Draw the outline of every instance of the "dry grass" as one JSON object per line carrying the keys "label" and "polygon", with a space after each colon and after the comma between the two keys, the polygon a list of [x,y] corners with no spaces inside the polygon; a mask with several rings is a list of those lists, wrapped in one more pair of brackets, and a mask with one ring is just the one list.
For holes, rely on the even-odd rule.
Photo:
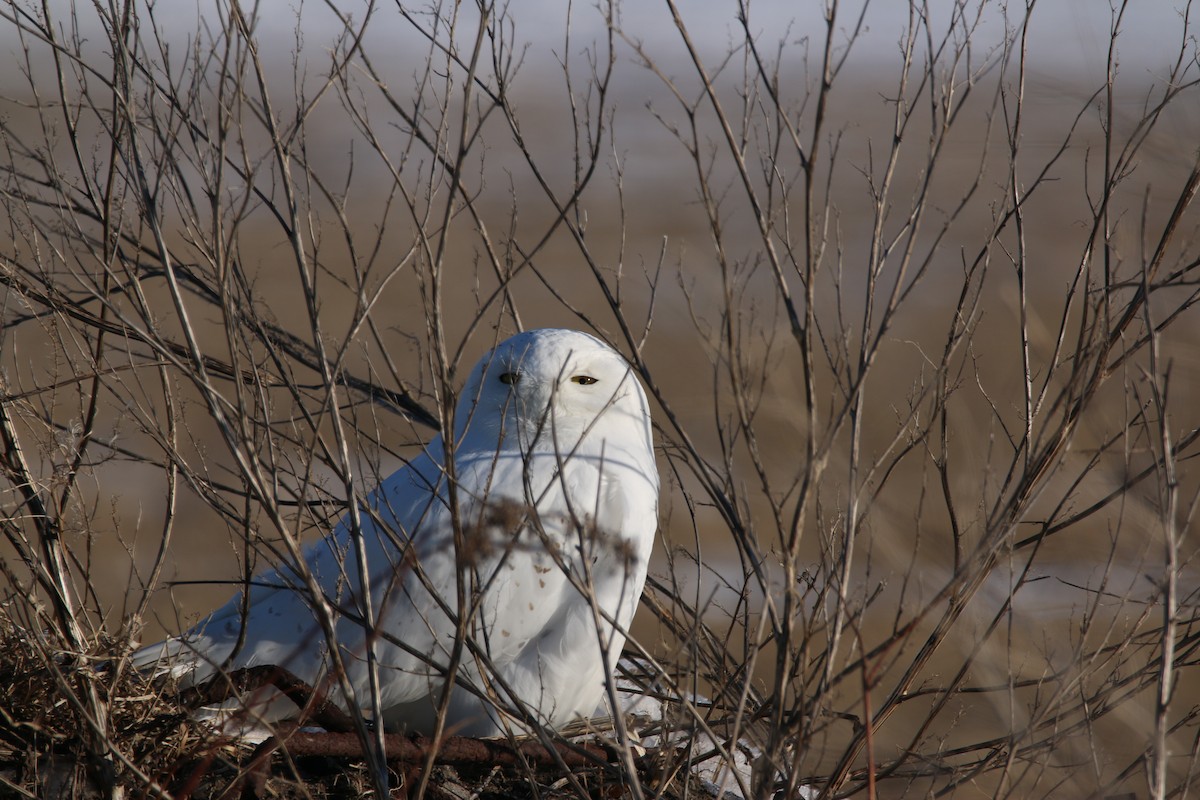
{"label": "dry grass", "polygon": [[[75,664],[52,656],[32,642],[27,631],[6,616],[0,622],[0,768],[0,794],[51,800],[119,795],[206,798],[237,797],[358,799],[372,789],[367,763],[354,736],[310,734],[298,738],[295,726],[281,726],[276,733],[280,743],[261,756],[262,747],[226,736],[209,723],[192,718],[200,695],[119,667],[122,653],[97,646],[97,653]],[[450,753],[461,744],[446,739],[429,771],[428,796],[443,798],[529,798],[612,797],[626,782],[612,760],[615,742],[611,720],[593,719],[563,731],[561,758],[570,758],[581,745],[593,748],[564,773],[555,757],[533,758],[542,746],[536,739],[523,740],[534,751],[510,763],[503,758]],[[638,747],[637,767],[644,786],[662,798],[683,798],[696,791],[712,793],[705,781],[722,779],[712,744],[674,737],[690,716],[681,706],[664,712],[641,706],[624,718],[628,731],[650,747]],[[121,757],[117,760],[97,758],[68,698],[86,695],[82,682],[97,690],[109,710],[107,737]],[[661,672],[644,669],[622,673],[627,691],[673,704],[671,693],[662,694]],[[423,758],[389,765],[389,782],[395,788],[414,786],[426,771]],[[716,706],[706,704],[712,730],[727,738],[737,716],[728,708],[719,720]],[[501,756],[509,755],[505,742],[485,743]],[[390,751],[402,751],[398,741]]]}
{"label": "dry grass", "polygon": [[[163,787],[179,779],[179,772],[204,757],[214,757],[219,762],[233,757],[237,749],[219,744],[209,730],[194,724],[170,692],[152,685],[139,673],[96,667],[106,658],[120,655],[97,641],[92,657],[73,660],[51,652],[33,641],[28,631],[5,614],[0,620],[0,720],[0,774],[5,790],[20,796],[48,798],[101,796],[115,786],[139,796],[147,790],[146,777]],[[108,734],[136,771],[112,759],[97,759],[89,745],[89,731],[80,728],[78,708],[73,706],[70,698],[86,696],[85,685],[99,693],[109,710]]]}

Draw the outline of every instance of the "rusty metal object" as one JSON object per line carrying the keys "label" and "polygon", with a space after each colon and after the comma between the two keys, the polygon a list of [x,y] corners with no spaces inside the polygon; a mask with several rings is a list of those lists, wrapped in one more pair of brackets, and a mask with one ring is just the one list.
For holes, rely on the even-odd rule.
{"label": "rusty metal object", "polygon": [[[282,749],[290,759],[317,757],[360,760],[365,757],[361,738],[354,730],[354,720],[323,693],[280,666],[266,665],[232,671],[180,694],[180,701],[190,708],[219,703],[271,686],[294,702],[300,711],[300,723],[321,726],[323,732],[291,727],[259,745],[244,765],[243,777],[225,791],[225,796],[264,797],[273,754]],[[512,741],[451,736],[437,741],[424,736],[392,733],[383,735],[387,763],[404,773],[425,764],[458,767],[487,767],[571,770],[615,764],[620,756],[616,751],[599,745],[561,741],[546,743],[534,740]],[[184,784],[175,790],[186,797],[193,791],[200,776],[207,771],[208,762],[202,761]]]}
{"label": "rusty metal object", "polygon": [[[451,736],[438,741],[418,735],[384,734],[385,761],[399,772],[410,775],[413,769],[429,763],[436,766],[523,768],[537,770],[564,768],[570,770],[614,764],[618,758],[616,751],[594,744],[562,742],[510,741]],[[365,757],[362,742],[356,733],[296,730],[288,734],[266,740],[254,752],[245,767],[244,783],[228,793],[234,797],[240,789],[243,797],[263,798],[267,796],[266,783],[270,775],[271,758],[276,751],[283,750],[290,759],[321,757],[358,760]]]}
{"label": "rusty metal object", "polygon": [[[386,759],[389,764],[424,763],[433,754],[433,764],[454,766],[483,765],[580,768],[616,762],[616,752],[594,744],[559,742],[547,744],[535,740],[511,741],[452,736],[437,742],[424,736],[400,734],[384,734]],[[284,748],[291,757],[323,756],[341,758],[363,758],[361,739],[355,733],[297,731],[283,738],[273,738],[261,744],[258,750]]]}

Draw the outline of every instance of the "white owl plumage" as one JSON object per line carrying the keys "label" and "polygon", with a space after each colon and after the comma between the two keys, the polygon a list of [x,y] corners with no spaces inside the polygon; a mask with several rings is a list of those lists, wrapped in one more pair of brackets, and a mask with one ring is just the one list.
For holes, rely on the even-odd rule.
{"label": "white owl plumage", "polygon": [[[542,329],[512,336],[482,358],[469,376],[456,407],[452,447],[438,435],[418,457],[386,479],[363,503],[360,514],[377,633],[375,640],[384,723],[390,728],[429,733],[433,728],[460,613],[469,630],[447,712],[447,731],[476,736],[500,735],[519,717],[500,711],[521,705],[543,725],[557,728],[598,708],[641,595],[656,529],[659,488],[648,405],[642,387],[623,357],[595,337],[572,330]],[[245,615],[240,594],[186,633],[134,653],[135,666],[170,671],[187,683],[200,683],[219,671],[269,664],[282,666],[314,686],[328,678],[328,646],[295,568],[283,568],[254,581]],[[357,700],[340,704],[368,708],[367,629],[360,622],[362,587],[347,520],[343,518],[332,534],[308,550],[305,561],[333,610],[337,644]],[[296,708],[276,695],[247,710],[268,722],[296,714]],[[458,608],[460,580],[468,606]]]}

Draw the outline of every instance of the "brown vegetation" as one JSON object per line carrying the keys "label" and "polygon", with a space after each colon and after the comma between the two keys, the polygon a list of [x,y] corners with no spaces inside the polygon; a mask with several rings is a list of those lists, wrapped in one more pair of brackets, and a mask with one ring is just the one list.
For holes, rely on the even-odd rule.
{"label": "brown vegetation", "polygon": [[[1100,72],[1065,80],[1033,59],[1027,42],[1043,19],[1038,3],[912,2],[880,55],[861,46],[879,9],[829,1],[821,28],[777,31],[740,3],[723,52],[707,50],[692,11],[669,0],[653,14],[602,3],[564,15],[554,48],[524,47],[520,10],[483,5],[304,7],[294,37],[280,35],[278,9],[218,1],[195,17],[131,0],[102,7],[0,5],[0,25],[24,72],[6,85],[0,129],[0,310],[1,752],[4,793],[49,793],[41,766],[65,758],[96,792],[142,796],[177,791],[187,764],[219,761],[195,795],[218,794],[235,781],[251,750],[215,741],[165,693],[122,667],[133,642],[180,630],[266,565],[289,559],[441,424],[471,363],[513,329],[562,324],[595,332],[628,356],[651,394],[665,480],[663,542],[630,647],[651,666],[643,682],[675,703],[670,723],[697,752],[668,746],[648,772],[633,729],[607,732],[625,788],[633,798],[702,791],[701,755],[741,764],[723,787],[748,797],[820,796],[1175,797],[1194,789],[1200,751],[1194,460],[1200,448],[1197,341],[1197,59],[1191,3],[1181,0],[1179,36],[1147,73],[1124,74],[1119,58],[1132,3],[1115,2]],[[339,770],[277,773],[299,793],[386,791],[383,759],[364,741],[365,768],[347,785]],[[565,771],[544,784],[571,796],[617,793]],[[508,773],[473,778],[482,794],[521,791]],[[656,39],[626,25],[626,15],[669,32]]]}

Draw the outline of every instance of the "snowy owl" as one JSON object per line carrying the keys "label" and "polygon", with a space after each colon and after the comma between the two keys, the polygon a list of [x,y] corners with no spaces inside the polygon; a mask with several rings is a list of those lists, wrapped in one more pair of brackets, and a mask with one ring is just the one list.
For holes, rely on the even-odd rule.
{"label": "snowy owl", "polygon": [[[348,515],[304,557],[334,618],[336,643],[355,697],[338,701],[345,707],[370,708],[368,646],[375,641],[384,724],[390,729],[429,733],[434,727],[460,623],[464,632],[448,707],[447,732],[484,737],[522,728],[521,716],[553,728],[594,712],[602,699],[642,591],[656,529],[659,485],[647,399],[624,357],[595,337],[572,330],[540,329],[512,336],[482,358],[472,371],[457,403],[452,440],[437,436],[419,456],[389,477],[359,505],[376,636],[363,625],[364,594]],[[341,694],[329,677],[329,648],[295,564],[255,579],[247,600],[239,594],[187,633],[134,653],[134,664],[144,670],[171,671],[186,685],[203,682],[218,672],[266,664],[282,666],[336,698]],[[276,694],[249,702],[248,712],[264,722],[296,715],[296,707]]]}

